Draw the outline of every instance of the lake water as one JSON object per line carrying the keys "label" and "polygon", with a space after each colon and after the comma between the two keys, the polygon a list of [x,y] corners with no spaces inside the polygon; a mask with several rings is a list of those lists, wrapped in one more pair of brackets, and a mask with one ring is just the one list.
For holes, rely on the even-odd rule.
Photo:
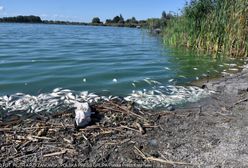
{"label": "lake water", "polygon": [[[110,95],[129,96],[133,91],[144,90],[151,90],[155,87],[164,87],[178,85],[189,85],[192,81],[200,79],[208,75],[213,76],[219,75],[223,71],[233,66],[229,65],[235,60],[229,60],[222,58],[212,59],[211,57],[195,55],[189,52],[183,52],[179,50],[172,50],[165,47],[162,43],[159,37],[150,35],[146,30],[139,29],[108,27],[75,26],[63,25],[21,24],[20,24],[0,24],[0,96],[15,94],[20,92],[25,94],[36,95],[44,93],[51,93],[53,89],[60,87],[76,91],[86,91],[93,92],[99,95]],[[235,61],[239,65],[241,61]]]}

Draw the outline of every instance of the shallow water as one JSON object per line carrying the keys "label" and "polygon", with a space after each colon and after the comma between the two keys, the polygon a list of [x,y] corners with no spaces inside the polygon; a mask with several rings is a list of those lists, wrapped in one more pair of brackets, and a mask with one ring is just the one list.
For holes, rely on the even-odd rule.
{"label": "shallow water", "polygon": [[[34,95],[38,95],[42,93],[50,93],[55,88],[61,87],[70,89],[74,91],[82,91],[86,90],[101,95],[114,95],[127,96],[134,90],[151,90],[158,86],[179,85],[189,85],[193,80],[198,80],[209,75],[214,76],[218,75],[224,70],[232,68],[238,68],[242,61],[238,60],[230,60],[222,58],[213,59],[207,56],[198,56],[193,53],[168,49],[162,43],[160,38],[149,34],[145,30],[126,28],[58,25],[26,24],[0,24],[0,95],[14,94],[18,92]],[[234,61],[238,66],[230,66]]]}

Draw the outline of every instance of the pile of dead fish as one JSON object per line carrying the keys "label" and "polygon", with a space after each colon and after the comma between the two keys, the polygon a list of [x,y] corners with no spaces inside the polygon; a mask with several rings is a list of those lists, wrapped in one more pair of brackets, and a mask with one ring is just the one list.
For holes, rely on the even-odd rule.
{"label": "pile of dead fish", "polygon": [[12,94],[14,95],[0,97],[0,110],[2,110],[8,112],[25,112],[29,113],[48,112],[52,112],[57,111],[60,109],[64,109],[69,108],[74,106],[75,102],[87,102],[91,103],[96,102],[101,99],[98,95],[91,93],[86,92],[88,91],[77,93],[68,89],[64,89],[58,88],[54,89],[52,93],[45,94],[41,94],[37,96],[25,95],[27,94],[20,93]]}
{"label": "pile of dead fish", "polygon": [[201,99],[202,98],[209,96],[214,91],[205,90],[198,87],[194,87],[192,86],[188,87],[178,86],[169,86],[165,87],[163,86],[159,86],[159,87],[154,89],[154,90],[149,91],[143,90],[145,91],[133,91],[133,92],[130,96],[126,97],[125,98],[126,101],[131,101],[136,103],[142,107],[142,108],[149,109],[153,109],[157,108],[168,107],[172,105],[176,105],[181,104],[188,102],[195,102]]}
{"label": "pile of dead fish", "polygon": [[[81,92],[77,92],[67,89],[58,88],[54,89],[52,93],[41,94],[37,96],[33,96],[21,93],[17,93],[9,96],[0,97],[0,111],[9,112],[7,113],[16,112],[36,113],[43,112],[53,112],[67,109],[75,107],[75,102],[86,102],[90,104],[98,102],[102,100],[108,101],[117,98],[112,96],[107,97],[103,96],[99,96],[93,93],[88,93],[87,91]],[[160,86],[149,91],[133,91],[133,93],[123,99],[136,103],[139,107],[147,109],[154,109],[160,107],[167,107],[170,105],[174,105],[187,102],[193,102],[197,101],[201,98],[208,96],[210,92],[200,88],[196,87],[170,86],[163,87],[165,86]]]}

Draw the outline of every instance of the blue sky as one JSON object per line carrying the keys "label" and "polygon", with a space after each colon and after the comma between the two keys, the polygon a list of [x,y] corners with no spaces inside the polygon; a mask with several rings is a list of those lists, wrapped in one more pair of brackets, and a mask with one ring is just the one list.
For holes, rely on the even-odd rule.
{"label": "blue sky", "polygon": [[138,19],[145,19],[153,17],[160,17],[163,10],[167,12],[172,11],[176,12],[184,6],[186,0],[0,0],[0,17],[22,15],[36,15],[41,16],[42,19],[55,20],[81,21],[85,22],[89,22],[94,16],[99,16],[102,21],[104,21],[109,18],[113,19],[112,18],[117,15],[122,14],[125,19],[130,18],[134,16]]}

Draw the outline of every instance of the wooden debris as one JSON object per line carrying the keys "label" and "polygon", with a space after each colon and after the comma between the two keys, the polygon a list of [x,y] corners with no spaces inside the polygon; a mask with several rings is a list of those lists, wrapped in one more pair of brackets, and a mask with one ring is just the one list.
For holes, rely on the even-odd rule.
{"label": "wooden debris", "polygon": [[141,134],[145,134],[145,131],[141,125],[142,124],[136,123],[137,128],[138,127]]}
{"label": "wooden debris", "polygon": [[[85,153],[88,158],[88,152],[94,147],[95,143],[99,142],[106,146],[108,145],[115,146],[133,142],[130,137],[123,136],[125,135],[133,136],[135,134],[139,135],[141,134],[145,134],[145,128],[154,129],[158,128],[150,120],[151,114],[147,115],[146,111],[132,111],[129,103],[105,101],[99,104],[94,104],[92,107],[96,113],[92,117],[92,124],[84,128],[76,128],[74,124],[74,113],[70,112],[71,111],[52,114],[38,114],[34,114],[29,118],[20,118],[13,117],[13,120],[2,118],[0,132],[2,138],[0,142],[0,150],[1,152],[0,157],[1,161],[9,163],[13,160],[19,163],[36,158],[44,158],[35,161],[39,162],[42,160],[51,158],[55,156],[59,158],[70,158]],[[58,150],[55,153],[54,150]]]}
{"label": "wooden debris", "polygon": [[68,151],[66,150],[61,150],[63,151],[51,153],[44,155],[44,157],[48,157],[62,155],[64,154]]}
{"label": "wooden debris", "polygon": [[140,156],[145,160],[150,161],[154,161],[166,164],[177,165],[190,165],[194,166],[192,164],[184,162],[180,162],[167,160],[162,159],[149,156],[148,158],[141,150],[139,150],[135,145],[134,147],[138,153],[139,157]]}
{"label": "wooden debris", "polygon": [[37,134],[37,136],[45,136],[47,133],[49,129],[50,128],[42,128]]}

